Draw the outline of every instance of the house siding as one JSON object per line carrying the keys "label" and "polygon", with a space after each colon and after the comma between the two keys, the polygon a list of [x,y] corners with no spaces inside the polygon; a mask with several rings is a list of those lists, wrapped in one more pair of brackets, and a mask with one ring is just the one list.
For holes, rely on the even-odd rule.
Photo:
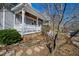
{"label": "house siding", "polygon": [[[12,28],[13,28],[14,24],[13,25],[14,21],[13,13],[9,11],[6,9],[5,10],[5,29]],[[0,13],[0,29],[4,28],[3,27],[3,10],[1,8]]]}
{"label": "house siding", "polygon": [[3,17],[2,19],[3,15],[2,10],[0,10],[0,29],[2,29],[3,25],[2,27],[3,19],[2,21]]}
{"label": "house siding", "polygon": [[14,27],[14,18],[13,13],[9,11],[6,9],[5,16],[5,29],[12,28]]}

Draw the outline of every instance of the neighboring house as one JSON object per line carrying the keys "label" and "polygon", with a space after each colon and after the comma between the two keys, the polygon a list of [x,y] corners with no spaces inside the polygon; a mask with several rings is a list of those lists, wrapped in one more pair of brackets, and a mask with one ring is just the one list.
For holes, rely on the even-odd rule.
{"label": "neighboring house", "polygon": [[15,6],[11,8],[11,11],[4,8],[3,7],[0,11],[0,29],[6,29],[11,28],[15,29],[22,35],[33,33],[40,32],[41,30],[41,26],[45,18],[42,16],[43,15],[37,12],[36,13],[36,9],[35,11],[31,6],[32,5],[27,3],[25,4],[18,4]]}

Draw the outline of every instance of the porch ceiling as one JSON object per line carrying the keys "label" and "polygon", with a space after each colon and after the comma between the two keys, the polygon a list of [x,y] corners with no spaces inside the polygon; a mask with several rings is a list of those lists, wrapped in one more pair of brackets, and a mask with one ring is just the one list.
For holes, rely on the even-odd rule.
{"label": "porch ceiling", "polygon": [[26,11],[25,16],[26,16],[36,19],[37,19],[37,17],[27,12]]}
{"label": "porch ceiling", "polygon": [[[37,19],[37,17],[27,12],[25,12],[25,17],[26,17],[34,21],[38,20]],[[20,15],[21,17],[22,13],[22,12],[21,12],[16,15]]]}

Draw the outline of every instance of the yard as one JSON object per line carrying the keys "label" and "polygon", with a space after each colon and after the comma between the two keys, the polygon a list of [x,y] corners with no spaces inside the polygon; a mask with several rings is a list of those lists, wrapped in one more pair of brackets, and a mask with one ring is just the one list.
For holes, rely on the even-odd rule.
{"label": "yard", "polygon": [[74,44],[72,44],[66,43],[66,42],[68,38],[69,37],[65,34],[62,34],[60,35],[58,40],[56,42],[57,46],[56,49],[53,50],[51,54],[49,51],[49,50],[46,45],[47,44],[46,39],[47,38],[40,33],[36,33],[36,34],[25,35],[22,41],[19,43],[14,44],[5,46],[4,45],[0,47],[0,55],[5,56],[49,56],[53,55],[51,56],[56,55],[66,55],[64,56],[69,55],[79,55],[79,43],[78,45],[79,39],[78,41],[79,37],[73,37],[72,40]]}

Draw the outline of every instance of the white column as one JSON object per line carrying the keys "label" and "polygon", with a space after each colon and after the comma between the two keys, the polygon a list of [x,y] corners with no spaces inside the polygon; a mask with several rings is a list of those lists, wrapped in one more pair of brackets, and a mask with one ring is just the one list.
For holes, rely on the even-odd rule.
{"label": "white column", "polygon": [[38,16],[37,18],[37,21],[36,22],[38,28]]}
{"label": "white column", "polygon": [[38,16],[37,18],[36,25],[37,25],[36,29],[38,33]]}
{"label": "white column", "polygon": [[14,14],[14,27],[15,29],[15,24],[16,18],[16,14]]}
{"label": "white column", "polygon": [[22,36],[24,33],[24,21],[25,13],[24,9],[22,9]]}
{"label": "white column", "polygon": [[3,6],[3,29],[5,29],[5,8]]}

